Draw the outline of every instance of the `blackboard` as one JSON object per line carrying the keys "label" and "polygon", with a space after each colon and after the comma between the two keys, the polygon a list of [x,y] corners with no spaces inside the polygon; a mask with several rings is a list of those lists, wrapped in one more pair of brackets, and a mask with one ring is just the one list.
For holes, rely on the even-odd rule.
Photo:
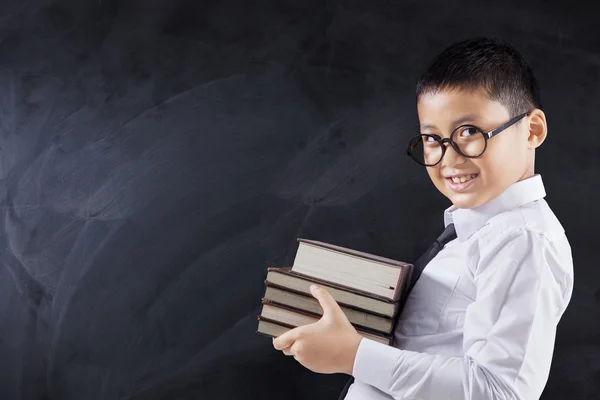
{"label": "blackboard", "polygon": [[543,399],[591,399],[600,395],[600,275],[594,242],[600,218],[599,52],[595,17],[599,9],[513,1],[494,8],[486,3],[444,2],[278,1],[4,1],[0,7],[0,352],[0,399],[336,399],[348,376],[314,374],[273,348],[270,339],[255,334],[266,267],[292,265],[298,237],[311,238],[403,260],[413,260],[442,228],[442,212],[448,205],[421,169],[404,154],[407,141],[416,131],[415,82],[426,62],[450,42],[478,34],[496,34],[514,43],[537,73],[549,127],[548,138],[537,153],[536,169],[544,178],[548,201],[565,228],[573,249],[576,281],[572,301],[559,327],[552,369]]}

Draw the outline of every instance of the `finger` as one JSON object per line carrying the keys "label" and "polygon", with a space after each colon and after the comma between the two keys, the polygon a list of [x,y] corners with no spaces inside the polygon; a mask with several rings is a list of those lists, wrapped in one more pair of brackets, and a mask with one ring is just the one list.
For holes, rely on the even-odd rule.
{"label": "finger", "polygon": [[324,287],[320,287],[315,285],[311,285],[311,292],[314,297],[318,300],[323,310],[323,314],[324,318],[330,318],[338,315],[343,312],[338,304],[332,296]]}
{"label": "finger", "polygon": [[275,349],[280,350],[290,347],[296,340],[300,332],[299,330],[300,326],[296,328],[292,329],[273,339],[273,345]]}
{"label": "finger", "polygon": [[282,352],[287,356],[293,356],[293,354],[291,350],[291,345],[290,347],[283,349]]}
{"label": "finger", "polygon": [[290,351],[294,356],[296,356],[301,352],[302,348],[304,345],[302,341],[297,341],[291,346]]}

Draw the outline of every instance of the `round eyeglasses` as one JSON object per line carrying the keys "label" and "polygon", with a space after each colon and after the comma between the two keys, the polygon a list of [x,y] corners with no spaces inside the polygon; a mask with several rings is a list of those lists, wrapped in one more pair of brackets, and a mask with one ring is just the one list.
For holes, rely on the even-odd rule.
{"label": "round eyeglasses", "polygon": [[532,110],[513,118],[504,124],[488,132],[484,132],[482,129],[470,124],[461,125],[453,130],[449,138],[442,138],[438,135],[430,134],[421,134],[412,138],[408,145],[407,154],[413,158],[416,162],[424,166],[435,166],[440,162],[445,154],[447,148],[444,144],[449,143],[456,152],[465,157],[470,158],[476,158],[482,155],[486,150],[488,140],[511,126],[524,117],[530,114]]}

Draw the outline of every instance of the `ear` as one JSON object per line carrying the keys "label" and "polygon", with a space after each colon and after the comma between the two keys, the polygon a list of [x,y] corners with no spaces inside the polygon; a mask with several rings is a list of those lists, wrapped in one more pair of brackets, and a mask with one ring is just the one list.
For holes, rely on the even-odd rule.
{"label": "ear", "polygon": [[534,109],[531,113],[528,119],[529,123],[528,147],[531,149],[535,149],[541,145],[544,141],[546,137],[547,133],[547,129],[546,118],[544,112],[540,109]]}

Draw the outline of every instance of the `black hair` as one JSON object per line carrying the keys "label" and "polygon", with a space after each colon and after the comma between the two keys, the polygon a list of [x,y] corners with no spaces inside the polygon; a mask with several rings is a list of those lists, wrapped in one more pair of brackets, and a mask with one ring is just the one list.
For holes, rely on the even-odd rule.
{"label": "black hair", "polygon": [[507,42],[499,38],[487,36],[479,36],[452,44],[435,57],[422,74],[417,84],[416,91],[416,97],[417,103],[423,94],[436,92],[447,89],[471,90],[484,89],[487,96],[490,100],[498,101],[506,108],[512,117],[535,108],[541,108],[541,103],[538,84],[531,69],[519,52]]}

